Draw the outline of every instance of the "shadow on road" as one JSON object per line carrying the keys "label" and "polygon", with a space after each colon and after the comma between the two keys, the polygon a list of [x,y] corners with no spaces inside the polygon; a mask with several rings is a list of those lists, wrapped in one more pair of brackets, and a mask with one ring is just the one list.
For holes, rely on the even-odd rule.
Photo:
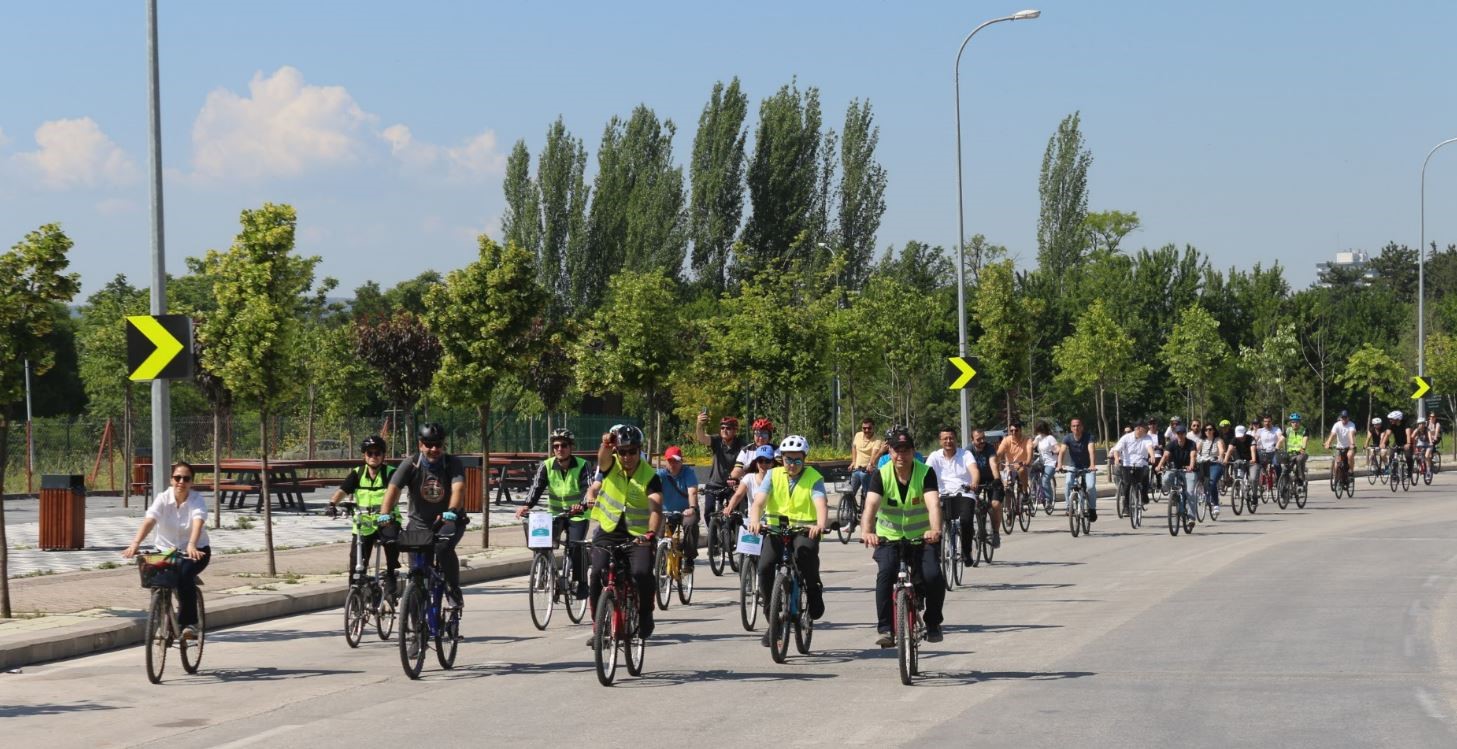
{"label": "shadow on road", "polygon": [[959,625],[943,624],[943,632],[948,633],[958,633],[981,634],[1024,631],[1057,628],[1062,628],[1063,625],[1029,624],[989,624],[985,625],[975,624]]}
{"label": "shadow on road", "polygon": [[[927,671],[914,681],[915,686],[941,687],[950,686],[961,686],[1001,680],[1018,681],[1055,681],[1095,676],[1097,672],[1073,671],[1051,672],[971,672],[960,674],[931,672]],[[924,659],[930,654],[922,653],[920,658]]]}
{"label": "shadow on road", "polygon": [[251,643],[287,641],[306,639],[324,638],[342,636],[343,632],[342,627],[336,630],[314,631],[282,630],[233,630],[217,632],[207,631],[207,642]]}
{"label": "shadow on road", "polygon": [[[721,669],[712,669],[703,671],[647,671],[639,678],[620,679],[614,683],[616,687],[656,688],[681,685],[691,683],[720,682],[749,682],[753,683],[788,682],[809,682],[837,678],[837,674],[821,673],[804,673],[788,671],[771,671],[763,672],[733,671]],[[790,663],[807,663],[807,659],[791,657]]]}
{"label": "shadow on road", "polygon": [[199,674],[199,681],[217,680],[222,682],[249,681],[268,681],[365,673],[357,670],[307,669],[281,669],[269,667],[247,669],[227,669],[205,670]]}
{"label": "shadow on road", "polygon": [[1005,591],[1051,589],[1074,587],[1074,584],[1058,583],[997,583],[995,584],[973,584],[963,587],[981,591]]}
{"label": "shadow on road", "polygon": [[1086,564],[1085,562],[1077,561],[1008,561],[1006,562],[997,562],[995,566],[1002,567],[1009,567],[1013,568],[1039,566],[1076,566]]}
{"label": "shadow on road", "polygon": [[74,703],[50,703],[31,705],[0,705],[0,718],[40,716],[84,712],[90,712],[119,709],[119,706],[99,704],[92,702],[78,702]]}

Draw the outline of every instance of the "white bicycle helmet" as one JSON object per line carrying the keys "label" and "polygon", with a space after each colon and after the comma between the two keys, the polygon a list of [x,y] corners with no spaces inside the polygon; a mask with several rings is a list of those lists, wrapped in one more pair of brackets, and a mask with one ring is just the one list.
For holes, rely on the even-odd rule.
{"label": "white bicycle helmet", "polygon": [[1383,424],[1383,420],[1379,417],[1373,417],[1371,421],[1371,425],[1375,426],[1379,426]]}
{"label": "white bicycle helmet", "polygon": [[1398,422],[1403,421],[1404,415],[1400,410],[1396,410],[1391,412],[1387,415],[1387,419],[1394,422]]}
{"label": "white bicycle helmet", "polygon": [[794,452],[808,453],[809,447],[807,440],[803,436],[795,435],[789,435],[780,442],[779,449],[781,453]]}

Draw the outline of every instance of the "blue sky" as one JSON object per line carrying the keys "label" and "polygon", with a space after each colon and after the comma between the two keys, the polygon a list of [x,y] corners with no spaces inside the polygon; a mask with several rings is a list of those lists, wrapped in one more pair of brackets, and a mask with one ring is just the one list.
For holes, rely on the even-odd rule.
{"label": "blue sky", "polygon": [[[160,2],[168,268],[180,274],[184,257],[230,245],[241,209],[269,201],[293,203],[300,211],[299,251],[322,256],[321,274],[337,276],[346,291],[372,278],[387,286],[425,269],[450,270],[473,258],[475,234],[499,225],[503,157],[520,137],[537,153],[547,126],[559,113],[594,155],[605,121],[643,102],[680,125],[675,147],[681,164],[689,150],[699,113],[714,82],[740,76],[752,106],[792,78],[821,90],[826,124],[839,129],[848,101],[866,97],[875,105],[889,185],[880,247],[915,239],[950,246],[956,234],[952,65],[959,40],[979,22],[1032,6],[1044,11],[1040,20],[993,25],[972,40],[962,64],[967,230],[1009,247],[1024,264],[1034,258],[1038,170],[1047,139],[1063,116],[1078,109],[1095,160],[1090,177],[1091,208],[1137,210],[1145,225],[1124,247],[1195,244],[1222,267],[1280,260],[1297,286],[1310,283],[1315,263],[1342,249],[1417,242],[1419,171],[1428,148],[1457,134],[1457,88],[1450,40],[1457,13],[1454,0],[1416,0],[1379,4],[1348,2],[858,2],[620,3],[310,2],[188,3]],[[0,240],[6,247],[43,222],[60,221],[76,242],[73,258],[87,295],[119,271],[142,283],[149,269],[144,1],[8,3],[0,27]],[[1457,149],[1456,144],[1435,157],[1427,178],[1427,237],[1457,243]]]}

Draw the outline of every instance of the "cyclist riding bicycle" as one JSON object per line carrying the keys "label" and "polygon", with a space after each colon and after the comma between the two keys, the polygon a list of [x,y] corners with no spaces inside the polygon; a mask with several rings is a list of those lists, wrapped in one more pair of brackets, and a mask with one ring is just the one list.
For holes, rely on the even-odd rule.
{"label": "cyclist riding bicycle", "polygon": [[942,641],[943,610],[946,590],[940,563],[940,531],[942,522],[938,489],[939,478],[931,467],[914,459],[914,442],[908,430],[900,429],[888,443],[894,460],[872,475],[861,523],[865,529],[864,543],[875,551],[873,556],[877,564],[876,589],[877,645],[883,648],[895,646],[892,624],[892,590],[898,574],[898,540],[925,541],[919,562],[908,560],[914,584],[925,601],[926,640],[933,643]]}
{"label": "cyclist riding bicycle", "polygon": [[[1013,421],[1006,427],[1006,435],[997,446],[997,456],[1003,469],[1014,473],[1019,486],[1024,493],[1028,487],[1028,477],[1027,468],[1031,461],[1031,440],[1021,434],[1021,422]],[[1010,489],[1010,486],[1004,486],[1004,491]]]}
{"label": "cyclist riding bicycle", "polygon": [[1379,416],[1373,416],[1369,426],[1365,433],[1365,441],[1362,450],[1369,453],[1374,446],[1378,455],[1384,454],[1387,446],[1388,435],[1385,425],[1385,420]]}
{"label": "cyclist riding bicycle", "polygon": [[1261,426],[1254,434],[1257,447],[1257,454],[1259,469],[1269,465],[1274,466],[1277,481],[1282,473],[1282,465],[1280,449],[1284,446],[1286,439],[1279,427],[1274,425],[1272,416],[1266,415],[1261,418]]}
{"label": "cyclist riding bicycle", "polygon": [[938,439],[941,449],[932,453],[926,463],[936,477],[938,493],[947,517],[957,517],[961,521],[959,542],[963,561],[969,565],[972,561],[973,540],[975,535],[975,505],[974,488],[980,484],[980,472],[976,461],[969,452],[956,446],[957,431],[949,426],[942,426],[938,432]]}
{"label": "cyclist riding bicycle", "polygon": [[567,542],[567,553],[571,560],[577,586],[576,597],[582,598],[588,595],[586,560],[580,546],[572,544],[585,540],[589,525],[585,511],[586,505],[585,495],[590,485],[593,472],[590,461],[572,454],[575,444],[575,434],[566,428],[557,428],[550,434],[551,455],[538,466],[528,490],[526,504],[514,513],[518,519],[524,517],[537,506],[544,491],[548,497],[548,510],[553,518],[553,537],[565,534]]}
{"label": "cyclist riding bicycle", "polygon": [[210,562],[210,540],[206,529],[207,507],[203,495],[193,489],[195,473],[191,464],[179,460],[171,468],[171,486],[159,493],[147,510],[143,521],[132,543],[121,552],[123,558],[129,559],[135,556],[148,533],[155,528],[154,545],[164,552],[180,552],[176,587],[179,609],[177,624],[184,640],[198,640],[197,578]]}
{"label": "cyclist riding bicycle", "polygon": [[[1000,464],[996,449],[987,442],[984,430],[977,429],[972,432],[973,444],[968,450],[977,467],[976,481],[972,487],[977,495],[989,503],[991,518],[992,548],[1000,548],[1000,528],[1002,520],[1002,488],[1000,480]],[[964,519],[963,531],[975,524],[967,524]],[[962,550],[970,550],[971,544],[964,544]],[[901,429],[905,433],[909,434],[908,430]],[[919,456],[913,456],[919,461]],[[962,541],[968,540],[964,536]]]}
{"label": "cyclist riding bicycle", "polygon": [[1210,514],[1214,519],[1218,519],[1220,507],[1218,486],[1223,476],[1224,460],[1228,452],[1224,439],[1214,424],[1204,424],[1203,439],[1197,443],[1196,460],[1202,471],[1206,501],[1210,509]]}
{"label": "cyclist riding bicycle", "polygon": [[1426,419],[1424,423],[1426,427],[1426,431],[1429,441],[1427,459],[1430,465],[1433,457],[1433,453],[1440,447],[1440,442],[1443,435],[1443,430],[1439,420],[1435,411],[1429,411],[1426,415]]}
{"label": "cyclist riding bicycle", "polygon": [[[665,466],[656,470],[663,492],[662,506],[665,513],[681,513],[684,535],[683,571],[688,573],[693,570],[698,548],[698,526],[699,504],[697,488],[698,478],[693,467],[684,465],[682,451],[678,446],[670,446],[664,452]],[[668,535],[672,529],[665,529],[664,534]]]}
{"label": "cyclist riding bicycle", "polygon": [[[875,463],[875,470],[879,470],[891,462],[892,456],[888,446],[894,435],[898,432],[908,428],[900,425],[894,425],[886,430],[884,446],[881,453]],[[924,456],[917,451],[914,454],[914,459],[921,462],[925,462]]]}
{"label": "cyclist riding bicycle", "polygon": [[1292,412],[1289,417],[1289,427],[1285,445],[1288,452],[1291,467],[1297,475],[1302,477],[1306,475],[1308,435],[1303,425],[1301,415],[1297,412]]}
{"label": "cyclist riding bicycle", "polygon": [[709,448],[710,460],[704,487],[704,509],[706,518],[718,509],[718,503],[722,500],[726,501],[736,481],[730,481],[736,463],[736,458],[744,446],[744,440],[738,435],[739,421],[733,416],[723,416],[719,423],[719,433],[710,437],[705,430],[709,417],[706,409],[699,412],[695,430],[695,438],[698,443]]}
{"label": "cyclist riding bicycle", "polygon": [[1056,464],[1059,442],[1052,434],[1050,424],[1045,420],[1039,422],[1036,427],[1033,447],[1037,457],[1041,462],[1041,472],[1039,479],[1045,497],[1051,497],[1053,490],[1053,481],[1056,471]]}
{"label": "cyclist riding bicycle", "polygon": [[590,517],[599,527],[592,541],[589,599],[592,603],[595,621],[596,601],[601,596],[603,572],[608,566],[612,546],[636,542],[627,554],[630,571],[638,597],[639,631],[645,641],[654,631],[654,598],[656,581],[653,568],[654,540],[662,521],[662,481],[642,457],[643,432],[635,426],[618,424],[603,434],[596,461],[602,473],[601,485]]}
{"label": "cyclist riding bicycle", "polygon": [[737,481],[752,468],[752,464],[755,459],[755,453],[759,447],[766,445],[773,447],[773,435],[775,426],[770,419],[762,417],[755,420],[752,425],[753,439],[752,443],[743,447],[736,457],[736,464],[733,469],[732,478]]}
{"label": "cyclist riding bicycle", "polygon": [[849,486],[851,494],[856,497],[857,506],[863,506],[863,496],[868,485],[867,481],[869,472],[873,470],[876,461],[884,451],[884,442],[874,436],[874,423],[872,419],[866,418],[861,421],[861,429],[852,440]]}
{"label": "cyclist riding bicycle", "polygon": [[1158,465],[1158,469],[1163,472],[1165,491],[1171,491],[1174,483],[1175,474],[1173,470],[1164,471],[1166,467],[1172,467],[1183,471],[1185,497],[1193,497],[1196,477],[1196,455],[1194,446],[1187,438],[1187,430],[1180,424],[1175,429],[1174,438],[1165,443],[1164,453]]}
{"label": "cyclist riding bicycle", "polygon": [[444,453],[445,430],[439,423],[429,422],[418,429],[418,453],[405,458],[393,473],[376,519],[379,524],[391,523],[401,491],[409,489],[408,530],[434,531],[438,537],[433,551],[446,582],[451,606],[459,608],[464,604],[459,583],[459,562],[455,549],[466,530],[464,469],[459,458]]}
{"label": "cyclist riding bicycle", "polygon": [[[1134,485],[1147,486],[1150,467],[1155,461],[1155,448],[1156,440],[1153,435],[1148,434],[1144,424],[1135,422],[1132,431],[1124,434],[1109,452],[1113,456],[1115,470],[1120,471],[1121,480],[1118,485],[1119,494],[1116,501],[1121,502],[1125,501]],[[1149,494],[1145,491],[1142,496],[1142,504],[1146,505],[1149,501]]]}
{"label": "cyclist riding bicycle", "polygon": [[1408,476],[1413,473],[1414,454],[1411,448],[1411,430],[1405,425],[1405,414],[1397,409],[1387,414],[1387,430],[1390,435],[1388,445],[1393,450],[1392,455],[1397,456],[1399,452],[1404,458]]}
{"label": "cyclist riding bicycle", "polygon": [[1336,423],[1332,425],[1330,433],[1323,444],[1324,448],[1330,450],[1334,441],[1336,452],[1336,459],[1343,461],[1347,476],[1354,476],[1354,462],[1352,454],[1356,438],[1357,426],[1351,421],[1348,410],[1342,410]]}
{"label": "cyclist riding bicycle", "polygon": [[[797,566],[805,581],[809,615],[812,620],[823,618],[825,607],[819,569],[819,538],[828,525],[827,497],[823,478],[817,469],[805,464],[809,445],[804,437],[790,434],[781,441],[779,450],[785,465],[770,469],[765,479],[758,485],[748,520],[749,531],[758,535],[765,523],[776,527],[786,520],[789,525],[807,527],[807,533],[793,537],[791,549]],[[764,601],[771,599],[776,567],[783,554],[784,537],[770,534],[767,540],[769,548],[761,553],[758,564],[759,588]],[[766,647],[770,645],[770,632],[767,628],[761,643]]]}
{"label": "cyclist riding bicycle", "polygon": [[754,495],[762,484],[768,473],[776,464],[776,449],[765,444],[757,449],[753,466],[753,471],[745,476],[734,493],[732,499],[725,503],[722,513],[724,517],[728,517],[747,499],[748,505],[752,505]]}
{"label": "cyclist riding bicycle", "polygon": [[336,517],[338,503],[346,496],[352,495],[357,508],[352,524],[352,534],[361,539],[361,544],[350,543],[349,570],[355,570],[357,562],[356,554],[361,552],[355,546],[362,545],[363,560],[370,560],[376,542],[383,541],[386,564],[385,583],[387,590],[394,591],[400,566],[399,553],[392,542],[402,518],[397,508],[393,514],[391,524],[382,527],[375,521],[396,468],[385,464],[386,441],[375,434],[363,439],[361,450],[364,456],[364,465],[353,468],[332,496],[326,514],[330,517]]}
{"label": "cyclist riding bicycle", "polygon": [[[1086,471],[1084,478],[1087,500],[1087,517],[1089,522],[1097,522],[1096,503],[1095,456],[1091,435],[1084,430],[1083,421],[1079,418],[1073,418],[1070,422],[1070,433],[1064,436],[1058,455],[1058,466],[1060,470],[1065,463],[1076,469]],[[1068,480],[1065,499],[1068,508],[1071,508],[1072,480]],[[1156,428],[1156,419],[1149,422]]]}

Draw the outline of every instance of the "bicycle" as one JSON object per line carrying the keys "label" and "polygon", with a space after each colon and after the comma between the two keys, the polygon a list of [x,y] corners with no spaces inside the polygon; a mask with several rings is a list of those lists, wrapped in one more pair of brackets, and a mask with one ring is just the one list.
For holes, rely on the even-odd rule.
{"label": "bicycle", "polygon": [[[380,538],[374,546],[373,573],[368,572],[370,560],[364,556],[364,539],[368,534],[356,533],[354,538],[355,566],[349,572],[349,587],[344,607],[345,639],[350,648],[357,648],[361,641],[366,627],[372,618],[379,640],[388,641],[392,635],[396,620],[397,597],[394,582],[380,574],[385,542]],[[380,533],[374,514],[364,514],[357,519],[357,530]],[[351,502],[340,502],[339,506],[347,517],[354,514],[357,506]]]}
{"label": "bicycle", "polygon": [[[581,583],[577,578],[574,554],[585,554],[585,548],[578,542],[569,545],[567,552],[559,557],[555,554],[555,548],[568,523],[573,522],[571,518],[578,516],[583,512],[571,512],[553,519],[553,546],[532,549],[533,557],[528,580],[529,606],[533,624],[539,630],[544,630],[551,619],[556,603],[563,603],[571,623],[580,623],[585,616],[589,601],[586,596],[578,597],[577,591]],[[561,530],[556,529],[559,522],[562,526]]]}
{"label": "bicycle", "polygon": [[988,531],[989,527],[995,530],[995,525],[990,518],[990,491],[983,489],[975,493],[976,510],[975,517],[976,528],[973,533],[973,548],[970,557],[972,566],[976,568],[982,560],[990,565],[993,561],[995,551]]}
{"label": "bicycle", "polygon": [[1184,483],[1185,471],[1179,468],[1169,468],[1169,474],[1173,479],[1169,494],[1169,499],[1167,511],[1170,536],[1177,536],[1181,528],[1185,534],[1192,534],[1195,524],[1195,516],[1189,513],[1187,505],[1190,501],[1195,501],[1192,496],[1187,494]]}
{"label": "bicycle", "polygon": [[435,530],[418,529],[402,531],[396,546],[410,555],[410,571],[399,609],[399,652],[402,666],[409,679],[418,679],[423,667],[426,650],[431,649],[431,639],[439,664],[446,670],[453,668],[460,637],[461,607],[445,605],[446,581],[433,548],[438,538],[445,541],[449,536],[436,536],[442,525],[437,523]]}
{"label": "bicycle", "polygon": [[1400,454],[1401,448],[1391,448],[1391,454],[1387,458],[1389,484],[1392,492],[1409,489],[1411,482],[1411,476],[1407,473],[1404,456]]}
{"label": "bicycle", "polygon": [[1069,474],[1069,493],[1067,501],[1068,506],[1067,511],[1071,534],[1075,538],[1082,534],[1090,534],[1091,524],[1087,514],[1088,499],[1085,478],[1090,469],[1070,468],[1062,469]]}
{"label": "bicycle", "polygon": [[660,610],[667,610],[672,592],[676,586],[679,601],[686,606],[690,603],[694,589],[694,571],[685,565],[686,560],[684,536],[683,512],[670,512],[665,515],[666,526],[669,530],[667,536],[660,541],[657,550],[655,565],[655,575],[657,579],[656,601]]}
{"label": "bicycle", "polygon": [[154,684],[160,683],[165,666],[166,655],[173,643],[177,643],[184,671],[189,674],[197,674],[206,638],[205,609],[200,577],[194,581],[198,588],[196,595],[197,617],[195,640],[184,638],[178,622],[180,598],[174,606],[174,592],[178,583],[178,569],[183,555],[177,550],[139,555],[137,563],[142,587],[152,590],[146,625],[145,663],[149,681]]}
{"label": "bicycle", "polygon": [[1018,524],[1025,533],[1030,525],[1030,520],[1027,516],[1028,492],[1021,484],[1020,477],[1020,463],[1012,463],[1003,473],[1003,484],[1005,497],[1002,526],[1005,533],[1011,534]]}
{"label": "bicycle", "polygon": [[786,661],[791,630],[797,652],[803,655],[809,654],[813,633],[813,622],[808,613],[808,591],[792,550],[794,538],[807,534],[807,529],[801,526],[789,527],[787,518],[781,517],[779,527],[765,526],[766,533],[780,538],[780,553],[766,615],[766,623],[769,628],[771,656],[775,663],[782,663]]}
{"label": "bicycle", "polygon": [[869,475],[867,471],[858,488],[842,494],[836,513],[836,534],[842,544],[848,544],[852,537],[854,529],[858,526],[863,508],[864,497],[868,491]]}
{"label": "bicycle", "polygon": [[1298,509],[1304,509],[1308,500],[1309,488],[1308,476],[1304,461],[1294,460],[1292,455],[1292,460],[1286,461],[1289,468],[1286,473],[1290,476],[1291,488],[1291,497],[1295,502]]}
{"label": "bicycle", "polygon": [[742,514],[735,510],[726,517],[719,512],[712,513],[708,522],[708,544],[707,553],[711,570],[715,576],[721,576],[726,566],[736,573],[740,570],[740,561],[733,552],[735,546],[736,530],[742,523]]}
{"label": "bicycle", "polygon": [[897,650],[900,678],[903,685],[912,685],[912,677],[919,675],[918,657],[920,644],[925,635],[925,627],[921,615],[924,608],[924,601],[916,592],[911,571],[913,562],[921,551],[921,543],[902,539],[894,543],[897,550],[899,568],[893,588],[893,618],[892,627]]}
{"label": "bicycle", "polygon": [[[1056,472],[1048,480],[1048,486],[1044,486],[1042,481],[1038,481],[1035,490],[1035,504],[1040,504],[1045,515],[1052,516],[1056,492]],[[1039,459],[1034,465],[1034,475],[1041,477],[1045,469]]]}
{"label": "bicycle", "polygon": [[742,556],[743,562],[740,569],[739,592],[739,599],[741,622],[746,631],[753,631],[756,627],[759,610],[763,604],[759,590],[757,579],[757,569],[762,543],[762,536],[750,534],[745,530],[739,535],[737,550]]}
{"label": "bicycle", "polygon": [[1386,469],[1383,452],[1377,446],[1368,446],[1366,453],[1366,467],[1368,484],[1375,485],[1380,478],[1385,475]]}
{"label": "bicycle", "polygon": [[[1128,517],[1132,529],[1136,530],[1141,527],[1143,512],[1143,505],[1146,500],[1146,488],[1132,473],[1138,469],[1124,465],[1119,472],[1119,484],[1122,492],[1117,501],[1119,518]],[[1135,498],[1135,489],[1139,496]]]}
{"label": "bicycle", "polygon": [[1330,489],[1338,500],[1343,490],[1349,498],[1354,496],[1355,480],[1348,462],[1345,458],[1353,448],[1337,448],[1330,476]]}
{"label": "bicycle", "polygon": [[1249,461],[1243,459],[1232,461],[1228,474],[1232,475],[1230,492],[1230,506],[1235,515],[1242,515],[1246,504],[1246,498],[1249,492],[1248,469]]}
{"label": "bicycle", "polygon": [[[953,590],[955,585],[962,584],[964,565],[960,550],[961,518],[948,515],[944,499],[942,505],[942,537],[940,561],[947,592]],[[957,498],[963,501],[972,501],[958,495]]]}
{"label": "bicycle", "polygon": [[638,597],[626,553],[637,546],[637,542],[627,542],[604,547],[608,552],[608,562],[601,572],[603,585],[594,613],[593,650],[597,677],[602,686],[611,686],[615,678],[619,649],[625,654],[628,673],[633,676],[641,676],[645,657],[645,641],[640,635]]}

